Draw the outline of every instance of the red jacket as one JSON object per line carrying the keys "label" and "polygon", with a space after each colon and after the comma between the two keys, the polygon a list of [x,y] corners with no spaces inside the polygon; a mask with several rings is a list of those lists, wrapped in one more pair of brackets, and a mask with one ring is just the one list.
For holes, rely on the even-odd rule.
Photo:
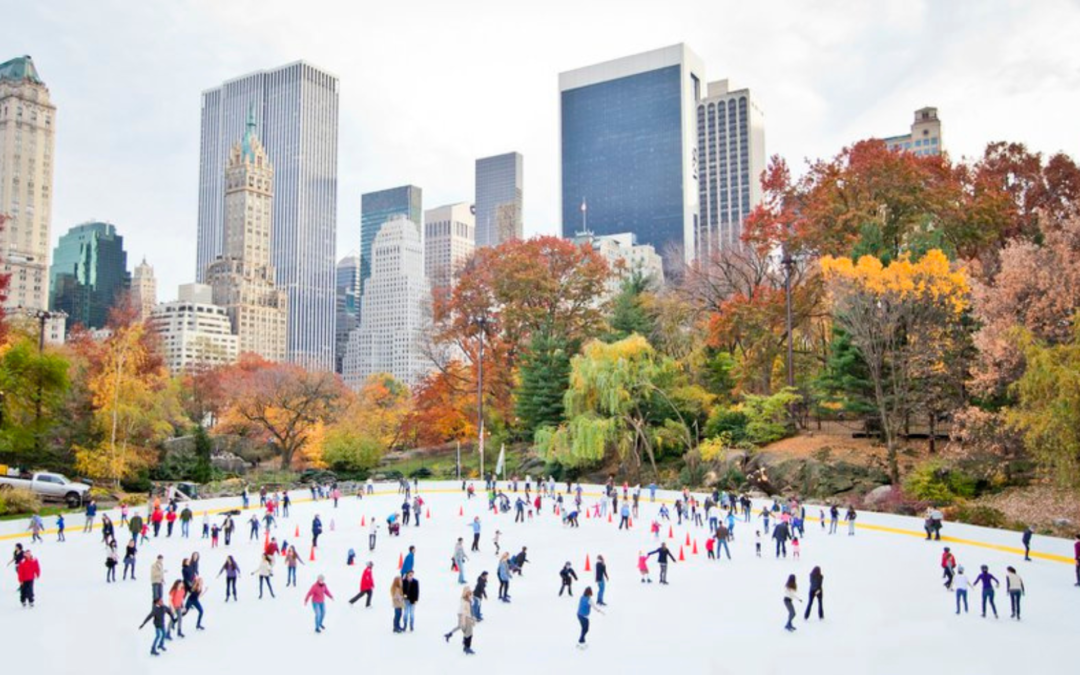
{"label": "red jacket", "polygon": [[163,520],[164,516],[163,512],[159,509],[155,509],[152,513],[151,518],[152,522],[160,523]]}
{"label": "red jacket", "polygon": [[41,574],[38,559],[25,558],[17,567],[17,578],[20,583],[24,583],[39,578]]}
{"label": "red jacket", "polygon": [[954,568],[956,565],[955,557],[949,552],[943,552],[941,560],[941,566],[944,568]]}
{"label": "red jacket", "polygon": [[175,511],[169,511],[166,516],[166,520],[171,523],[175,521],[177,517]]}
{"label": "red jacket", "polygon": [[325,583],[316,582],[311,588],[305,598],[305,605],[309,600],[315,603],[324,603],[326,597],[333,598],[331,593]]}
{"label": "red jacket", "polygon": [[362,592],[374,589],[374,581],[372,572],[370,568],[365,568],[361,578],[360,591]]}

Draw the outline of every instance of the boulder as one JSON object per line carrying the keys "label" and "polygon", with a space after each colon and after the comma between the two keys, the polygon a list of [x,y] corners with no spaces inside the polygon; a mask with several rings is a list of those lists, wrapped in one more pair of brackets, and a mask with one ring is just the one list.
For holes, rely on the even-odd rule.
{"label": "boulder", "polygon": [[864,503],[868,506],[875,506],[889,498],[892,493],[893,489],[891,485],[882,485],[871,490],[864,498]]}

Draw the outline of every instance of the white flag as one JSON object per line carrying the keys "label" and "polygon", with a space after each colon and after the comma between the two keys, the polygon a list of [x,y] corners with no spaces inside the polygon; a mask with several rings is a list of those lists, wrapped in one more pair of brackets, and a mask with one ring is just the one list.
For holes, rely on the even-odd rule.
{"label": "white flag", "polygon": [[504,472],[505,452],[505,447],[503,444],[500,449],[500,453],[498,457],[496,469],[496,474],[500,474]]}

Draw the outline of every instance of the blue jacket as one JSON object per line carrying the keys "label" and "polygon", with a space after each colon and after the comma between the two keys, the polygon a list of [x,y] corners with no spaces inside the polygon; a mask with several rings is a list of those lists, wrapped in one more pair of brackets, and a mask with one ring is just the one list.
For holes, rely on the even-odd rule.
{"label": "blue jacket", "polygon": [[313,522],[312,527],[312,532],[315,534],[322,534],[323,528],[320,518],[316,517]]}
{"label": "blue jacket", "polygon": [[414,554],[411,552],[405,556],[402,567],[400,572],[401,576],[403,576],[414,569]]}
{"label": "blue jacket", "polygon": [[590,615],[591,607],[591,603],[589,597],[584,595],[579,599],[578,612],[578,616],[584,617],[588,617]]}
{"label": "blue jacket", "polygon": [[497,570],[497,575],[500,581],[510,581],[510,575],[509,566],[506,561],[500,561]]}

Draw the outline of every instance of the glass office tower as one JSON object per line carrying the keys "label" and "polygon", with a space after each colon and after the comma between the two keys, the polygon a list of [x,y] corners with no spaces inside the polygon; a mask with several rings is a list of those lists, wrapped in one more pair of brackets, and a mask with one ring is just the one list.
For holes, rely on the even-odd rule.
{"label": "glass office tower", "polygon": [[363,284],[371,275],[371,253],[373,242],[384,224],[393,217],[401,215],[422,227],[422,189],[413,184],[362,194],[360,266],[360,286],[363,293]]}
{"label": "glass office tower", "polygon": [[126,266],[127,260],[122,236],[118,235],[114,224],[100,222],[89,222],[74,227],[60,237],[53,254],[53,260],[50,270],[51,309],[68,313],[67,324],[69,328],[77,324],[89,329],[104,328],[107,324],[110,311],[122,301],[131,284],[131,278]]}

